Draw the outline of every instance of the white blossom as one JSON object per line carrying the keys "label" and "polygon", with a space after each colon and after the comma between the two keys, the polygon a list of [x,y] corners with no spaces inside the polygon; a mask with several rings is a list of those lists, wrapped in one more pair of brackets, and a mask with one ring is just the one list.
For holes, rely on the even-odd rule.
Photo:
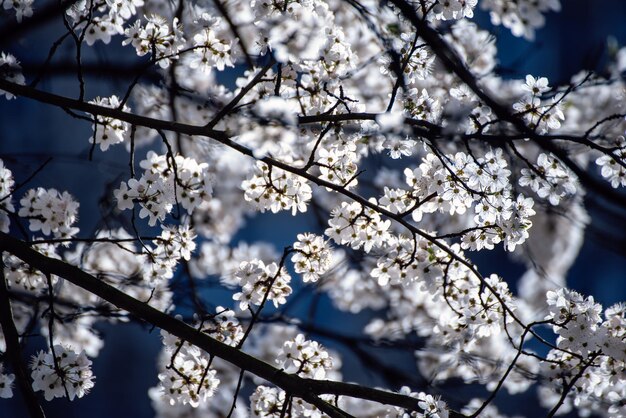
{"label": "white blossom", "polygon": [[303,282],[315,282],[324,274],[328,271],[331,266],[331,251],[326,241],[320,236],[308,233],[304,234],[298,234],[298,240],[293,245],[294,253],[291,259],[294,264],[294,268],[297,273],[303,273]]}
{"label": "white blossom", "polygon": [[[91,143],[99,144],[101,150],[106,151],[112,145],[130,140],[129,124],[110,117],[97,116],[92,127],[94,132],[90,140]],[[126,112],[130,111],[129,107],[125,105],[120,108],[121,103],[118,97],[114,95],[109,98],[102,98],[98,97],[88,103],[100,106],[120,110]]]}
{"label": "white blossom", "polygon": [[29,229],[34,232],[40,231],[45,235],[53,235],[57,238],[65,238],[73,236],[78,232],[78,228],[73,226],[77,220],[79,204],[69,193],[65,191],[61,193],[55,189],[45,189],[40,187],[36,189],[29,189],[20,201],[21,207],[17,215],[29,218]]}
{"label": "white blossom", "polygon": [[326,370],[332,368],[332,361],[327,351],[317,342],[305,339],[303,334],[299,334],[292,340],[286,341],[277,356],[276,363],[284,370],[288,373],[295,373],[303,377],[307,377],[315,379],[324,379],[326,375]]}
{"label": "white blossom", "polygon": [[172,61],[178,58],[178,53],[182,49],[185,40],[177,18],[174,18],[170,24],[164,17],[156,15],[146,16],[146,22],[144,26],[140,20],[136,20],[132,26],[127,27],[124,32],[127,38],[123,41],[124,45],[131,44],[136,50],[137,55],[141,56],[154,53],[154,58],[161,68],[168,68]]}
{"label": "white blossom", "polygon": [[306,212],[307,208],[307,202],[311,199],[312,193],[311,188],[305,180],[298,176],[275,167],[272,167],[264,163],[259,161],[256,165],[255,173],[242,183],[242,187],[245,199],[262,212],[269,209],[274,213],[284,210],[291,209],[293,216],[300,212]]}
{"label": "white blossom", "polygon": [[601,175],[609,181],[610,181],[612,187],[616,188],[620,186],[626,186],[626,166],[626,141],[623,136],[618,136],[615,141],[615,148],[613,153],[617,158],[610,155],[604,154],[596,159],[595,163],[601,168]]}
{"label": "white blossom", "polygon": [[162,370],[159,374],[159,390],[164,399],[168,401],[170,405],[189,405],[194,408],[207,404],[214,395],[220,381],[216,376],[216,370],[210,368],[211,358],[207,353],[194,346],[182,341],[162,330],[164,348],[163,355]]}
{"label": "white blossom", "polygon": [[149,217],[149,225],[154,226],[158,220],[163,221],[166,215],[171,212],[175,205],[180,205],[190,214],[204,201],[208,201],[212,193],[212,177],[208,170],[208,163],[198,163],[194,158],[186,158],[180,155],[171,158],[166,155],[159,155],[151,150],[139,165],[145,170],[140,179],[132,178],[120,184],[120,188],[115,190],[114,194],[120,210],[130,209],[134,208],[134,202],[138,202],[141,207],[139,218]]}
{"label": "white blossom", "polygon": [[13,395],[12,389],[13,383],[15,379],[15,375],[13,374],[4,373],[4,367],[2,363],[0,363],[0,398],[11,398]]}
{"label": "white blossom", "polygon": [[[4,52],[0,52],[0,78],[4,79],[10,82],[21,85],[25,84],[25,78],[21,72],[21,67],[19,62],[13,55]],[[0,96],[4,95],[9,100],[16,97],[12,94],[0,89]],[[13,3],[11,0],[4,0],[4,9],[10,8]],[[24,2],[15,2],[19,5],[28,4],[28,0]],[[18,16],[18,22],[20,19]]]}
{"label": "white blossom", "polygon": [[92,362],[87,357],[84,351],[77,353],[70,348],[62,345],[55,345],[54,350],[42,351],[32,358],[31,365],[32,372],[31,377],[33,381],[32,386],[34,391],[43,391],[45,399],[49,401],[56,397],[63,397],[68,396],[70,401],[76,397],[80,398],[87,394],[94,385],[93,381],[94,377],[91,368]]}
{"label": "white blossom", "polygon": [[239,281],[241,291],[233,295],[233,299],[239,302],[239,308],[244,311],[251,305],[259,306],[266,299],[273,302],[274,306],[277,307],[286,302],[286,297],[290,295],[292,290],[289,284],[291,279],[284,267],[280,267],[275,263],[266,264],[259,260],[253,260],[249,262],[242,262],[235,276]]}

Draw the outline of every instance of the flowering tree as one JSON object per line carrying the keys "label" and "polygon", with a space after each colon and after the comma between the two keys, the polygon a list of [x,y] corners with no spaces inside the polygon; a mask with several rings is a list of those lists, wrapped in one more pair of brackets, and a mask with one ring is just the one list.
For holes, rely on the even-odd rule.
{"label": "flowering tree", "polygon": [[[5,0],[0,35],[0,94],[11,103],[32,100],[63,109],[69,117],[91,124],[90,155],[127,147],[127,169],[111,190],[98,191],[89,197],[109,203],[108,215],[93,234],[82,233],[76,225],[81,206],[71,191],[31,186],[43,166],[25,178],[14,178],[9,163],[0,162],[0,398],[20,390],[31,417],[44,417],[45,399],[85,397],[96,382],[91,367],[104,343],[93,327],[100,322],[139,321],[160,329],[163,345],[156,372],[159,382],[148,394],[159,417],[500,417],[496,404],[500,392],[515,394],[536,388],[548,417],[571,410],[611,417],[626,417],[626,305],[605,307],[566,287],[565,277],[580,248],[587,221],[584,196],[626,208],[626,150],[624,109],[626,50],[621,50],[605,77],[581,72],[566,86],[551,87],[545,77],[529,75],[522,80],[504,80],[494,71],[497,53],[492,36],[471,21],[478,0],[361,1],[319,0],[188,1],[88,0],[33,4],[32,0]],[[340,355],[316,342],[316,336],[343,342],[368,361],[367,352],[357,350],[360,342],[410,351],[428,386],[380,387],[342,381]],[[357,339],[324,331],[318,323],[290,315],[303,294],[326,293],[337,309],[355,314],[367,310],[376,314]],[[261,241],[235,245],[233,237],[256,212],[268,212],[313,218],[318,227],[301,231],[285,249]],[[548,12],[560,10],[559,0],[481,0],[493,21],[530,40]],[[106,97],[90,97],[86,79],[97,70],[83,60],[90,47],[104,50],[120,43],[137,54],[130,79],[121,77]],[[501,247],[525,262],[528,269],[513,292],[503,278],[473,264],[472,253]],[[52,43],[46,60],[24,75],[19,61],[30,57],[20,43],[49,20],[64,24],[59,38]],[[51,73],[59,45],[73,42],[74,60],[64,65],[75,77],[78,94],[55,95],[40,86]],[[450,381],[484,385],[487,397],[457,401],[442,383]],[[232,294],[228,306],[214,306],[203,288],[217,283]],[[48,345],[28,362],[23,344],[41,338]],[[218,83],[216,77],[228,67],[246,71],[232,83]],[[176,292],[185,292],[185,306],[174,307]]]}

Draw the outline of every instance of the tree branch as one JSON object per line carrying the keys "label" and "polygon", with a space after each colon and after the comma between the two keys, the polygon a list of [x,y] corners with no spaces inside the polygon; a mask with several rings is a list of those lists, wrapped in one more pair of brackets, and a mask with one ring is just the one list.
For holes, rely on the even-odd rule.
{"label": "tree branch", "polygon": [[[386,404],[407,408],[413,411],[420,411],[414,398],[394,393],[347,383],[326,381],[314,381],[286,373],[246,353],[212,338],[187,324],[136,299],[107,284],[82,270],[63,261],[47,257],[33,249],[27,244],[0,231],[0,251],[7,251],[31,266],[47,274],[54,274],[76,285],[126,311],[132,315],[172,334],[183,340],[187,341],[214,356],[219,357],[272,383],[294,396],[298,397],[313,405],[333,418],[347,418],[351,416],[319,398],[319,394],[328,394],[354,396]],[[451,413],[451,417],[462,417],[462,414]]]}

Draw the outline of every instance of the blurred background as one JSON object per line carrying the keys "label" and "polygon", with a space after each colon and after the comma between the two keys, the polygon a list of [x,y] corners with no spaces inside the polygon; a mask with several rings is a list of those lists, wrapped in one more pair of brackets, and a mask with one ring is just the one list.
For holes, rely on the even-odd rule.
{"label": "blurred background", "polygon": [[[127,154],[123,147],[113,147],[107,153],[96,152],[92,162],[88,161],[91,126],[86,122],[73,119],[61,110],[21,98],[8,102],[3,97],[0,101],[0,158],[13,172],[16,182],[25,179],[50,157],[51,161],[29,186],[51,187],[70,191],[80,202],[80,236],[90,236],[101,215],[100,197],[93,192],[117,186],[127,170]],[[522,78],[527,74],[548,77],[551,85],[566,84],[572,75],[583,69],[603,72],[615,45],[626,45],[626,2],[611,0],[562,0],[562,13],[548,13],[545,27],[539,30],[534,43],[512,36],[507,28],[491,26],[488,15],[477,9],[475,21],[496,36],[499,55],[499,71],[505,78]],[[161,345],[159,333],[135,324],[98,327],[105,340],[105,347],[94,361],[95,386],[89,395],[73,402],[60,399],[43,403],[49,418],[75,418],[88,416],[92,418],[119,417],[145,418],[154,416],[146,391],[157,383],[155,364]],[[609,241],[597,234],[587,234],[583,248],[568,277],[568,286],[583,293],[594,295],[597,301],[606,306],[626,299],[626,261],[619,243]],[[114,38],[109,46],[84,49],[84,62],[93,64],[95,76],[87,77],[87,98],[120,94],[122,86],[116,79],[135,58],[134,51],[121,46],[119,38]],[[289,214],[257,215],[249,220],[234,241],[269,241],[279,249],[292,243],[298,233],[316,227],[314,221],[306,225],[295,221]],[[6,49],[22,61],[28,81],[33,75],[34,65],[46,57],[51,42],[64,30],[52,24],[37,31],[23,44]],[[374,314],[368,311],[356,316],[336,311],[327,297],[320,296],[316,319],[320,326],[334,332],[356,335]],[[389,384],[373,376],[348,347],[322,336],[311,336],[343,354],[343,373],[345,379],[373,385]],[[533,389],[525,394],[513,397],[499,394],[497,404],[502,412],[532,417],[546,415],[538,408]],[[524,272],[524,267],[507,258],[500,250],[476,258],[478,264],[489,263],[490,269],[514,280]],[[60,70],[56,76],[44,78],[39,88],[63,95],[77,95],[75,77]],[[407,363],[414,368],[415,359],[402,353],[391,353],[386,349],[371,349],[371,355],[392,369],[405,369]],[[0,399],[0,418],[20,418],[26,416],[18,390],[14,390],[16,396],[9,400]],[[484,394],[479,387],[459,387],[458,400],[468,400],[471,396]],[[71,41],[62,46],[57,54],[58,61],[73,60],[74,52]],[[229,303],[227,294],[217,292],[205,295],[212,304]],[[219,78],[226,84],[234,82],[233,72],[225,72]],[[44,347],[44,342],[27,347],[28,354]],[[306,312],[311,300],[302,300],[302,312]],[[612,225],[618,231],[626,232],[626,225]],[[592,223],[603,223],[592,213]],[[115,61],[117,68],[111,68],[110,63]]]}

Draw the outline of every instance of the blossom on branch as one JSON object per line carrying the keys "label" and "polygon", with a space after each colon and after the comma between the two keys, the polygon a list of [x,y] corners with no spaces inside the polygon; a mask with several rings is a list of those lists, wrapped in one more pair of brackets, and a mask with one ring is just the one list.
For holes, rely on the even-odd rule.
{"label": "blossom on branch", "polygon": [[91,368],[92,362],[87,357],[84,351],[77,353],[69,348],[62,345],[55,345],[54,348],[48,351],[40,351],[37,355],[32,358],[31,365],[32,372],[31,375],[33,381],[32,386],[35,391],[43,391],[46,400],[51,400],[56,397],[63,397],[67,396],[71,402],[76,397],[80,398],[87,394],[94,385],[93,381],[94,377]]}

